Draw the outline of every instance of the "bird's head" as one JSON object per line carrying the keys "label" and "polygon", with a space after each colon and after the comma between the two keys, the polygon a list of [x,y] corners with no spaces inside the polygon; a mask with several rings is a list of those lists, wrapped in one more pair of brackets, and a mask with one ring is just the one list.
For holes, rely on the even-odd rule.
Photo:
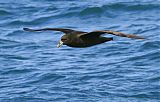
{"label": "bird's head", "polygon": [[65,35],[64,34],[61,38],[61,39],[58,44],[57,47],[59,48],[63,45],[68,45],[66,44],[70,43],[70,41],[69,36]]}

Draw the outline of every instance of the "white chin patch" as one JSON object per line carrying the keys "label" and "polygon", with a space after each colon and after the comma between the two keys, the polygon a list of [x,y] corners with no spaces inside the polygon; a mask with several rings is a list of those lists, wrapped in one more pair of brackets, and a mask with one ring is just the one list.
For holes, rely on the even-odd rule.
{"label": "white chin patch", "polygon": [[57,44],[57,48],[60,48],[63,44],[63,42],[61,41]]}

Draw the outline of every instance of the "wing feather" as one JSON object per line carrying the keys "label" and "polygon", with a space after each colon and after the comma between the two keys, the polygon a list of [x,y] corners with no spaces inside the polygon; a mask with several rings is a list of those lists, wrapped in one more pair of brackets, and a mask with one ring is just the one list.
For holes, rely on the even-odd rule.
{"label": "wing feather", "polygon": [[81,37],[85,37],[94,36],[96,37],[106,33],[109,34],[115,35],[118,36],[130,38],[139,39],[146,39],[143,37],[132,34],[127,34],[120,32],[109,30],[98,30],[96,31],[95,31],[83,34],[82,36],[81,34]]}
{"label": "wing feather", "polygon": [[35,31],[60,31],[66,34],[75,33],[81,33],[81,31],[78,31],[70,29],[58,28],[49,28],[37,29],[23,28],[23,30],[28,31],[34,32]]}

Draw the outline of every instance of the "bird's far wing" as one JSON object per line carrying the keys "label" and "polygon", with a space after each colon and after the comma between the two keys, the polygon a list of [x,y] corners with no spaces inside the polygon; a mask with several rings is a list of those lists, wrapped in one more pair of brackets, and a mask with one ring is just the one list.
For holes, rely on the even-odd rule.
{"label": "bird's far wing", "polygon": [[96,31],[90,32],[82,35],[79,37],[90,37],[88,36],[96,37],[106,33],[109,34],[115,35],[118,36],[131,38],[138,39],[146,39],[143,37],[132,34],[127,34],[115,31],[109,30],[98,30]]}
{"label": "bird's far wing", "polygon": [[49,28],[37,29],[23,28],[23,30],[28,31],[34,32],[35,31],[60,31],[66,34],[68,34],[76,32],[78,32],[76,33],[80,32],[82,31],[78,31],[70,29],[58,28]]}

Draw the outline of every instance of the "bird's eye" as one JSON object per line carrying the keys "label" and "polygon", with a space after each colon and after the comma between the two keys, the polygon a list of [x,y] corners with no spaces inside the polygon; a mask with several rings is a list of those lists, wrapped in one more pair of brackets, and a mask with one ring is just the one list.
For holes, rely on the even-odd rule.
{"label": "bird's eye", "polygon": [[67,39],[66,38],[62,38],[61,41],[66,41]]}

